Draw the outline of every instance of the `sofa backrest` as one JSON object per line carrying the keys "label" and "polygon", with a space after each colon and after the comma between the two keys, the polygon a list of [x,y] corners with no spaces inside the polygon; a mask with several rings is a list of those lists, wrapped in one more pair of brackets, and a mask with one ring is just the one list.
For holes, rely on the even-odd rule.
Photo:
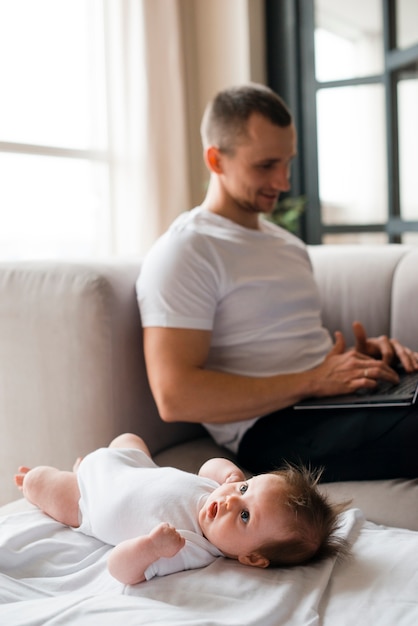
{"label": "sofa backrest", "polygon": [[418,266],[418,249],[404,245],[366,246],[352,246],[310,246],[309,250],[321,298],[324,325],[332,332],[339,329],[344,333],[348,345],[353,345],[352,322],[358,320],[363,323],[369,336],[390,335],[418,350],[418,333],[417,312],[418,296],[416,270]]}

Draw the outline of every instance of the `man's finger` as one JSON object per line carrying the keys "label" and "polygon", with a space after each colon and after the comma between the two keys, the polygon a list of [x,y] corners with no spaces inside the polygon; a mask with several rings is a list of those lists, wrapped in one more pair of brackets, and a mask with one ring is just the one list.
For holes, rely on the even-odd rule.
{"label": "man's finger", "polygon": [[367,341],[367,335],[364,326],[359,322],[355,321],[352,325],[354,335],[355,339],[355,349],[360,352],[365,352]]}
{"label": "man's finger", "polygon": [[346,344],[344,336],[341,331],[337,331],[334,333],[335,341],[333,348],[332,347],[331,353],[336,354],[342,354],[344,353],[346,348]]}

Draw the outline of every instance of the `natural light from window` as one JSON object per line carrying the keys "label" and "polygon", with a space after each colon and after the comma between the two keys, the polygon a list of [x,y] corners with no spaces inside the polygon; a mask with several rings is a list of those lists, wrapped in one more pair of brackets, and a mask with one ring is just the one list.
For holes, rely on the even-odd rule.
{"label": "natural light from window", "polygon": [[[319,90],[317,96],[319,187],[323,222],[327,224],[384,223],[387,215],[387,174],[385,155],[385,111],[384,92],[381,85],[331,86]],[[369,1],[366,9],[359,11],[358,0],[348,3],[325,0],[316,0],[315,60],[317,79],[322,82],[352,78],[380,73],[383,67],[382,21],[378,0]]]}
{"label": "natural light from window", "polygon": [[0,83],[2,87],[0,106],[0,259],[40,258],[67,256],[82,257],[107,253],[109,237],[109,192],[107,142],[107,123],[102,0],[0,0]]}

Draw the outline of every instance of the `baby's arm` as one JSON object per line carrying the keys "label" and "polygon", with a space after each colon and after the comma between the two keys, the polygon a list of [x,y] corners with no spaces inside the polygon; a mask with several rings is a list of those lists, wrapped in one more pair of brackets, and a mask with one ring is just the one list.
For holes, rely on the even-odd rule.
{"label": "baby's arm", "polygon": [[152,563],[162,557],[170,558],[176,555],[185,544],[185,540],[174,527],[166,523],[161,523],[149,533],[150,534],[126,540],[117,545],[110,554],[108,561],[108,567],[111,575],[122,583],[132,585],[145,581],[145,571]]}
{"label": "baby's arm", "polygon": [[247,480],[243,472],[235,463],[225,458],[212,458],[205,462],[201,467],[197,475],[212,479],[220,484]]}

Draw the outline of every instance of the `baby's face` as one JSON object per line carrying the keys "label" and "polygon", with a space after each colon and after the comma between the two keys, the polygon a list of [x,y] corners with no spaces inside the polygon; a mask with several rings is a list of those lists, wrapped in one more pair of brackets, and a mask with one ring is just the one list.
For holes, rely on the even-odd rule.
{"label": "baby's face", "polygon": [[204,536],[228,557],[237,558],[253,554],[263,545],[270,542],[290,537],[292,525],[291,520],[291,513],[284,503],[286,491],[286,483],[282,477],[268,474],[262,474],[244,482],[225,483],[214,490],[209,496],[199,512],[199,523]]}

